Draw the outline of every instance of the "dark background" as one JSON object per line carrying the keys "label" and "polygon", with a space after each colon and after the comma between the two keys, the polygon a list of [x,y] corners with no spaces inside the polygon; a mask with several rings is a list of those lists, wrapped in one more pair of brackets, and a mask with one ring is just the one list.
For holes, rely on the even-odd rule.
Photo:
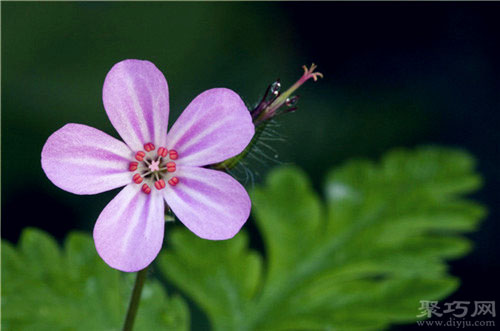
{"label": "dark background", "polygon": [[[499,300],[496,285],[500,275],[497,245],[499,188],[500,26],[500,3],[130,3],[25,3],[2,2],[2,12],[2,237],[16,243],[23,228],[29,226],[41,228],[61,239],[70,231],[77,229],[90,232],[99,213],[117,191],[91,196],[76,196],[58,189],[45,176],[40,165],[40,153],[47,136],[68,122],[83,123],[117,136],[103,110],[101,92],[104,77],[113,64],[126,58],[148,59],[164,72],[170,85],[171,124],[191,99],[204,90],[214,87],[227,87],[237,91],[249,105],[257,101],[268,84],[279,77],[285,87],[292,84],[301,74],[303,64],[317,63],[326,77],[318,83],[308,82],[300,91],[299,111],[281,119],[279,131],[287,140],[276,145],[280,162],[298,164],[311,176],[318,191],[328,169],[351,157],[379,158],[389,148],[436,144],[469,150],[478,160],[478,170],[484,177],[484,188],[472,197],[486,205],[491,212],[478,231],[470,235],[476,248],[469,256],[451,263],[451,272],[462,279],[462,286],[447,302],[454,300]],[[277,163],[259,167],[256,183]],[[416,326],[404,326],[403,330],[420,329]]]}

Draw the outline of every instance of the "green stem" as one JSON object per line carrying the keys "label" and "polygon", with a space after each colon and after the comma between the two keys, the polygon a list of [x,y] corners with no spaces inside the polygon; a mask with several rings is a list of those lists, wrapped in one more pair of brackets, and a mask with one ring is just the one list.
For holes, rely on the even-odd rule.
{"label": "green stem", "polygon": [[267,125],[267,122],[264,122],[256,127],[254,136],[248,146],[244,150],[244,151],[237,155],[229,159],[217,164],[213,165],[212,168],[218,170],[222,170],[227,171],[233,169],[241,160],[245,158],[257,142],[261,135]]}
{"label": "green stem", "polygon": [[137,274],[133,290],[128,309],[125,321],[123,328],[123,331],[132,331],[134,322],[139,305],[141,295],[143,287],[147,274],[147,267],[137,272]]}

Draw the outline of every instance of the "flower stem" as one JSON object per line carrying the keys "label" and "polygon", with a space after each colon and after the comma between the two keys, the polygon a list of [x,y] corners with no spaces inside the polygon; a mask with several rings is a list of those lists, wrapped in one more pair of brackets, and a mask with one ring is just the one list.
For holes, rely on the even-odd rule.
{"label": "flower stem", "polygon": [[141,295],[143,287],[147,274],[147,267],[137,272],[136,278],[133,290],[128,309],[125,321],[123,328],[123,331],[132,331],[135,318],[139,305]]}
{"label": "flower stem", "polygon": [[268,123],[264,122],[256,127],[254,136],[248,146],[239,154],[231,158],[219,163],[211,166],[213,169],[220,170],[228,171],[234,168],[241,160],[245,158],[252,149],[257,142]]}

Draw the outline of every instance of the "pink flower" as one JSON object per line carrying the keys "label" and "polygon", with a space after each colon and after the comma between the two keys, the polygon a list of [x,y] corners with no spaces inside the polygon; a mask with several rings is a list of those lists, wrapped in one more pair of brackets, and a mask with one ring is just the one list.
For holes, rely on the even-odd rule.
{"label": "pink flower", "polygon": [[182,223],[198,236],[209,240],[222,240],[232,238],[248,219],[251,202],[243,186],[226,173],[205,168],[204,166],[223,161],[242,152],[255,134],[251,116],[244,103],[235,92],[224,88],[215,88],[201,93],[189,104],[167,134],[169,110],[168,87],[165,77],[150,61],[126,60],[115,64],[106,77],[103,88],[103,103],[109,119],[125,143],[120,141],[97,129],[81,124],[68,124],[52,134],[43,147],[41,159],[42,167],[48,177],[57,187],[76,194],[94,194],[125,186],[100,214],[94,228],[94,238],[97,251],[104,261],[112,267],[127,272],[131,272],[143,269],[153,261],[161,249],[164,235],[164,219],[165,201]]}

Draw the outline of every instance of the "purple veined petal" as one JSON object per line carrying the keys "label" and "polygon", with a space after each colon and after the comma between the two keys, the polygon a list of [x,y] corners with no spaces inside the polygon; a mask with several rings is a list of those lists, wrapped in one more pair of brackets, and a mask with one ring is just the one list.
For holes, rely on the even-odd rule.
{"label": "purple veined petal", "polygon": [[174,187],[168,187],[162,191],[168,205],[183,224],[201,238],[213,240],[223,240],[231,238],[237,233],[248,219],[251,207],[251,202],[247,192],[241,184],[226,173],[219,171],[197,167],[179,166],[175,174],[181,181]]}
{"label": "purple veined petal", "polygon": [[169,110],[168,87],[165,77],[151,62],[139,60],[124,60],[114,65],[107,75],[103,87],[103,103],[109,119],[124,141],[135,151],[142,150],[144,144],[151,142],[157,146],[165,146],[168,123]]}
{"label": "purple veined petal", "polygon": [[42,168],[47,176],[55,185],[64,190],[77,194],[94,194],[99,193],[123,186],[131,182],[131,175],[128,169],[128,165],[133,156],[133,152],[122,142],[97,129],[84,125],[70,123],[53,133],[47,140],[42,150],[41,159]]}
{"label": "purple veined petal", "polygon": [[116,269],[127,272],[133,272],[143,269],[151,263],[158,254],[162,246],[164,234],[164,202],[161,194],[157,191],[152,191],[149,195],[142,192],[139,185],[129,184],[107,205],[101,213],[95,225],[93,235],[97,251],[103,260],[110,266]]}
{"label": "purple veined petal", "polygon": [[254,134],[254,127],[251,116],[243,101],[235,92],[224,88],[215,88],[204,92],[197,96],[187,107],[175,123],[168,134],[167,141],[168,148],[177,150],[179,157],[178,163],[193,166],[202,166],[223,161],[242,152],[251,140]]}

